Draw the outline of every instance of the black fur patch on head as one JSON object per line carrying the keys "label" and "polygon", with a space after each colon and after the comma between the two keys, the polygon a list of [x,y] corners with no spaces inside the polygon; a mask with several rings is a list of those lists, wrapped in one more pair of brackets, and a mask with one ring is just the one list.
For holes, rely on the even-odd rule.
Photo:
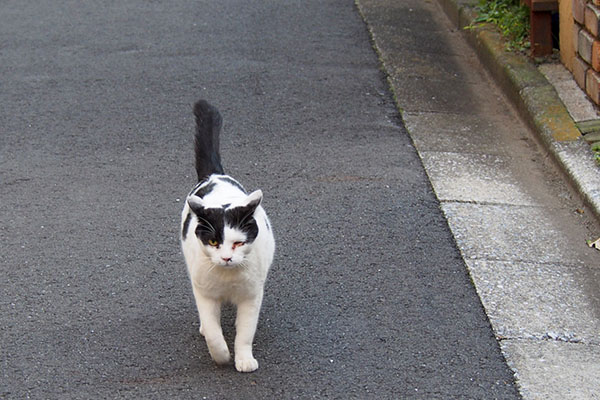
{"label": "black fur patch on head", "polygon": [[242,191],[242,192],[246,193],[246,192],[242,185],[238,182],[232,178],[228,176],[220,176],[222,177],[218,177],[218,179],[224,182],[226,182],[236,187]]}
{"label": "black fur patch on head", "polygon": [[[258,235],[259,229],[253,214],[260,203],[261,199],[257,199],[244,206],[229,208],[229,205],[225,205],[221,208],[205,208],[198,205],[195,206],[190,204],[191,211],[196,215],[197,221],[197,226],[195,230],[196,235],[205,245],[209,245],[209,241],[213,240],[220,244],[224,242],[224,228],[227,226],[245,233],[246,237],[246,242],[250,243],[254,241]],[[188,229],[190,215],[189,213],[184,222],[184,227],[183,231],[184,239]]]}
{"label": "black fur patch on head", "polygon": [[193,208],[192,210],[197,218],[197,226],[195,230],[196,236],[207,246],[211,240],[215,240],[218,244],[222,244],[224,239],[223,237],[224,231],[224,210],[219,208]]}
{"label": "black fur patch on head", "polygon": [[245,233],[247,237],[246,241],[249,243],[254,241],[258,235],[258,226],[253,216],[256,209],[260,202],[261,201],[256,201],[248,204],[248,205],[225,210],[225,224],[231,227],[239,230]]}

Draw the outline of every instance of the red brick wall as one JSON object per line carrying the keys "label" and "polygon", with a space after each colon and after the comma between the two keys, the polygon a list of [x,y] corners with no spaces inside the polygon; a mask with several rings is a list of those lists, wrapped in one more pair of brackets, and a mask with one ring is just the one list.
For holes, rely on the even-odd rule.
{"label": "red brick wall", "polygon": [[574,29],[574,42],[576,53],[573,68],[573,73],[578,84],[589,96],[596,104],[600,105],[600,0],[572,0],[572,5],[573,17],[575,22]]}

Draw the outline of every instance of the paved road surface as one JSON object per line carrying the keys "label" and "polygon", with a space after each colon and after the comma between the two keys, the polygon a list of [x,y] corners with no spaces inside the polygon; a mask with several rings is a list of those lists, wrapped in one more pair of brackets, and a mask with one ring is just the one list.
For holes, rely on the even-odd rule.
{"label": "paved road surface", "polygon": [[[372,398],[383,399],[406,398],[517,398],[512,379],[424,171],[396,111],[366,29],[352,1],[223,1],[217,2],[129,0],[115,3],[11,2],[0,5],[0,76],[0,141],[0,295],[1,369],[0,398]],[[181,200],[194,183],[190,137],[193,124],[191,104],[200,97],[208,99],[220,108],[225,120],[222,147],[225,169],[250,189],[261,188],[277,234],[278,252],[269,280],[254,351],[262,366],[255,374],[243,374],[214,366],[198,333],[196,313],[177,238]],[[233,311],[224,314],[224,325],[231,331]]]}

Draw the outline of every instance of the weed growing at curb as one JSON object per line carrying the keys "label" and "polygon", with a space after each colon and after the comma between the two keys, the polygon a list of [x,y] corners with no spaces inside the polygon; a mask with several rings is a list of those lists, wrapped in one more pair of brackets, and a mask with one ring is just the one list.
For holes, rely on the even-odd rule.
{"label": "weed growing at curb", "polygon": [[585,141],[590,147],[593,153],[594,160],[595,160],[597,165],[600,166],[600,119],[593,119],[595,120],[583,121],[576,124],[583,137]]}
{"label": "weed growing at curb", "polygon": [[496,25],[507,40],[507,50],[512,51],[525,51],[530,48],[530,44],[528,36],[529,30],[529,11],[526,6],[520,5],[519,0],[479,0],[479,4],[475,7],[478,15],[467,28],[471,29],[482,24],[488,23]]}
{"label": "weed growing at curb", "polygon": [[591,148],[594,153],[594,158],[598,166],[599,165],[600,167],[600,142],[595,142],[597,143],[592,144]]}

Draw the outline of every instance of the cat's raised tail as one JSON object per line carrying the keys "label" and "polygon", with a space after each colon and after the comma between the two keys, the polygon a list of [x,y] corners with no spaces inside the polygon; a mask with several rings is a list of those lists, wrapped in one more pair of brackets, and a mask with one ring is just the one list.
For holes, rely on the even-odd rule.
{"label": "cat's raised tail", "polygon": [[196,121],[196,129],[194,137],[195,157],[195,165],[199,181],[206,179],[212,174],[224,174],[219,152],[219,138],[222,122],[221,116],[217,109],[204,100],[200,100],[194,104],[194,113]]}

